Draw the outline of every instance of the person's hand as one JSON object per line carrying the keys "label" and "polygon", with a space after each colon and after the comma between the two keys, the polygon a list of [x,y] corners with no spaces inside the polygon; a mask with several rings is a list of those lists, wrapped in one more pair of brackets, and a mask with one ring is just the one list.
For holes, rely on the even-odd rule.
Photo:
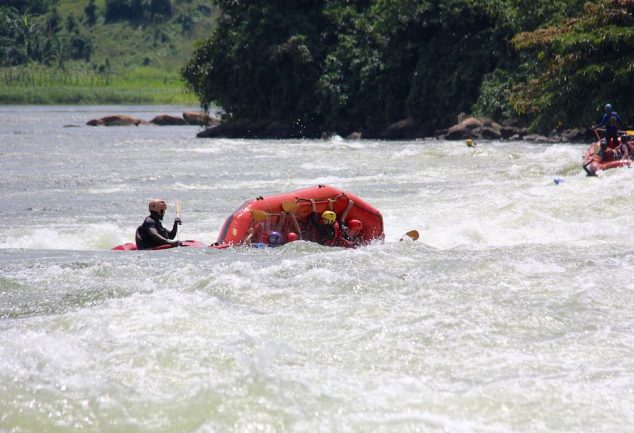
{"label": "person's hand", "polygon": [[182,223],[181,219],[179,218],[181,217],[177,217],[176,219],[175,217],[174,223],[178,225],[181,225]]}
{"label": "person's hand", "polygon": [[179,247],[182,246],[182,242],[177,240],[170,240],[169,244],[175,247]]}

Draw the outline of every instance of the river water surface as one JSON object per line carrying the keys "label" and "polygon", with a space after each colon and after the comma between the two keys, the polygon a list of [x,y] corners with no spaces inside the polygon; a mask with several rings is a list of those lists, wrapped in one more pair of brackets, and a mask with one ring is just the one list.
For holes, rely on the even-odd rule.
{"label": "river water surface", "polygon": [[[118,112],[148,120],[160,113],[179,114],[187,107],[1,107],[0,115],[0,432],[306,432],[481,433],[488,432],[627,433],[634,427],[634,169],[616,169],[588,179],[581,170],[582,145],[481,142],[476,148],[445,141],[246,140],[196,139],[197,127],[87,127],[86,120]],[[116,252],[109,248],[133,240],[134,230],[147,214],[147,201],[160,196],[169,202],[165,226],[172,226],[175,199],[183,202],[181,238],[214,243],[224,219],[247,199],[328,183],[358,195],[383,212],[386,242],[348,251],[299,241],[276,249],[174,250],[155,252]],[[417,242],[398,241],[411,228],[422,233]]]}

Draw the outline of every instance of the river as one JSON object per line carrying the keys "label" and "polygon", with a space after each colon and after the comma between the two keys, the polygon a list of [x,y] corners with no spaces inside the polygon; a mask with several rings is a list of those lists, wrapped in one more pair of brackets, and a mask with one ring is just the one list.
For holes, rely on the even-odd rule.
{"label": "river", "polygon": [[[88,127],[85,121],[117,112],[148,120],[161,113],[178,114],[192,107],[54,107],[1,106],[0,115],[0,432],[184,432],[501,433],[627,433],[634,427],[634,228],[634,169],[615,169],[587,179],[580,166],[585,145],[482,141],[473,149],[460,142],[436,141],[258,140],[196,139],[197,126]],[[384,214],[386,242],[348,251],[299,241],[274,249],[178,249],[156,252],[117,252],[109,248],[133,240],[134,230],[147,214],[147,201],[157,197],[168,200],[166,226],[173,222],[175,199],[183,203],[180,238],[214,243],[224,220],[247,199],[316,185],[329,184],[357,194]],[[398,241],[411,228],[422,234],[417,242]]]}

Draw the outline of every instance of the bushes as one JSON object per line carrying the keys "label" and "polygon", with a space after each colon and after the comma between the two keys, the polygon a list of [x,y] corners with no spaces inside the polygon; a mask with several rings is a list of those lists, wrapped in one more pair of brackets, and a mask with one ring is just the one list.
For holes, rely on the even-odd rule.
{"label": "bushes", "polygon": [[170,0],[106,0],[105,9],[105,18],[106,22],[125,20],[134,22],[138,21],[169,18],[172,14],[172,6]]}

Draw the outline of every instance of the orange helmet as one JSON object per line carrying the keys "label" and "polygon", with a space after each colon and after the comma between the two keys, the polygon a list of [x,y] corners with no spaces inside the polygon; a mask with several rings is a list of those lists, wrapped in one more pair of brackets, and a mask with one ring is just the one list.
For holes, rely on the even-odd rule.
{"label": "orange helmet", "polygon": [[352,231],[356,233],[360,232],[363,228],[363,223],[359,220],[356,219],[352,219],[348,221],[348,228]]}
{"label": "orange helmet", "polygon": [[326,220],[328,224],[334,224],[334,221],[335,223],[337,217],[334,211],[326,210],[321,214],[321,218]]}
{"label": "orange helmet", "polygon": [[155,199],[149,202],[149,211],[151,212],[155,212],[162,216],[164,213],[167,207],[167,205],[165,201],[160,199]]}

